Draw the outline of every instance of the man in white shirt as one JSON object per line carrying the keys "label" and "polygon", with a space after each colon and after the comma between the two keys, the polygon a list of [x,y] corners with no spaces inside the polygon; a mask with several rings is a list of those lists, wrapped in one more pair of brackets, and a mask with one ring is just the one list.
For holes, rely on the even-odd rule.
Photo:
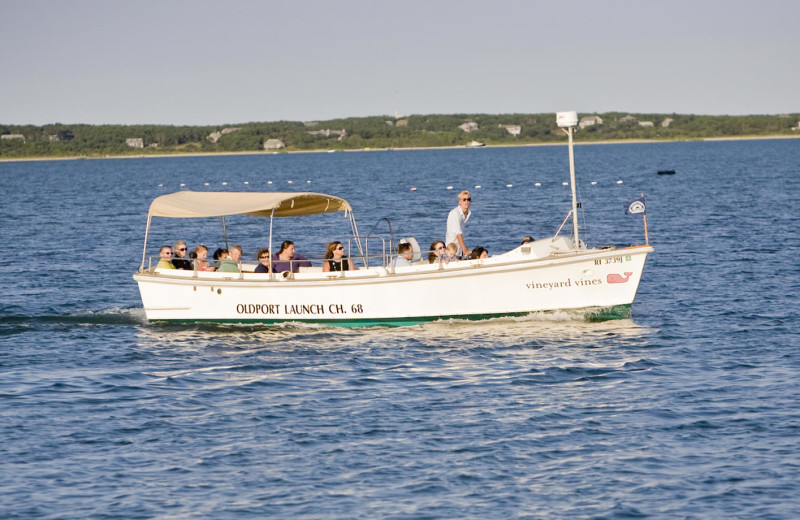
{"label": "man in white shirt", "polygon": [[398,255],[395,260],[394,267],[412,266],[412,262],[411,261],[413,257],[413,248],[411,244],[405,242],[398,245]]}
{"label": "man in white shirt", "polygon": [[447,220],[446,239],[445,244],[455,243],[458,248],[457,255],[467,256],[472,252],[466,248],[463,236],[466,223],[471,215],[470,207],[471,201],[471,197],[469,191],[463,190],[458,195],[458,206],[450,211]]}

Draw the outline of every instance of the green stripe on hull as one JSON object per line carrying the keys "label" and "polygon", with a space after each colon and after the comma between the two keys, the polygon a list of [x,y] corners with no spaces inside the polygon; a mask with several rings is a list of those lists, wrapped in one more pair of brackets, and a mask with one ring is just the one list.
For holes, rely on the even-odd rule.
{"label": "green stripe on hull", "polygon": [[[298,323],[319,324],[354,328],[358,327],[381,326],[408,326],[443,320],[466,320],[475,321],[499,318],[529,316],[531,312],[514,312],[510,313],[484,314],[440,316],[431,316],[392,318],[373,318],[338,320],[318,319],[225,319],[167,320],[151,320],[155,322],[164,322],[174,324],[207,323],[225,323],[271,325],[291,323]],[[584,319],[591,322],[596,322],[630,317],[631,311],[631,304],[625,304],[606,308],[582,309],[569,310],[568,312],[584,313]],[[541,311],[545,312],[556,312],[554,311]]]}
{"label": "green stripe on hull", "polygon": [[585,319],[590,322],[599,322],[612,320],[629,318],[631,315],[632,304],[624,304],[590,311],[585,315]]}

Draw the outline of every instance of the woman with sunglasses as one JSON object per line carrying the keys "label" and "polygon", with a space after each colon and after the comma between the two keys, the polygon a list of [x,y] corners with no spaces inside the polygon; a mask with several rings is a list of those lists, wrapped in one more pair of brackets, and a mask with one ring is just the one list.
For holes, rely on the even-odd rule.
{"label": "woman with sunglasses", "polygon": [[431,264],[440,262],[444,260],[446,249],[444,242],[440,241],[434,241],[430,247],[428,258],[429,263]]}
{"label": "woman with sunglasses", "polygon": [[187,245],[185,241],[179,240],[175,242],[174,249],[174,256],[172,260],[172,263],[175,268],[179,270],[192,270],[192,263],[187,257]]}
{"label": "woman with sunglasses", "polygon": [[159,255],[160,259],[156,267],[163,269],[175,269],[171,261],[173,257],[172,247],[168,245],[165,245],[160,248]]}
{"label": "woman with sunglasses", "polygon": [[254,271],[256,273],[270,273],[270,252],[268,248],[263,248],[258,250],[257,257],[259,264]]}
{"label": "woman with sunglasses", "polygon": [[338,241],[328,243],[325,255],[325,260],[323,264],[323,272],[340,271],[347,271],[352,269],[350,262],[344,255],[344,248],[342,243]]}

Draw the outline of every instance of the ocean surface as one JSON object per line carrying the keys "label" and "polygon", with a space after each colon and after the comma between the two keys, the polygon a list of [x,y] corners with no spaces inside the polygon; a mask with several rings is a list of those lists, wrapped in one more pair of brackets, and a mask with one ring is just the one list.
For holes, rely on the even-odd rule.
{"label": "ocean surface", "polygon": [[[576,146],[582,237],[590,246],[644,243],[642,216],[624,216],[622,204],[644,193],[650,242],[654,245],[630,319],[592,323],[564,312],[478,322],[447,321],[411,327],[348,329],[320,326],[170,326],[146,323],[132,275],[141,261],[147,209],[153,197],[178,190],[314,191],[339,195],[351,202],[361,232],[387,232],[387,217],[397,237],[414,236],[424,247],[443,236],[446,216],[460,189],[471,189],[473,217],[468,224],[467,243],[499,252],[517,245],[524,235],[552,236],[571,207],[565,146],[208,157],[114,159],[0,163],[0,228],[6,253],[0,257],[0,516],[4,519],[196,518],[405,519],[536,519],[541,518],[788,519],[800,517],[800,139]],[[293,239],[300,254],[320,255],[327,240],[346,238],[346,220],[330,216],[276,221],[276,240]],[[219,221],[155,220],[149,250],[180,238],[214,248],[223,244]],[[267,219],[228,221],[227,236],[251,253],[267,243]],[[415,294],[390,295],[414,304]]]}

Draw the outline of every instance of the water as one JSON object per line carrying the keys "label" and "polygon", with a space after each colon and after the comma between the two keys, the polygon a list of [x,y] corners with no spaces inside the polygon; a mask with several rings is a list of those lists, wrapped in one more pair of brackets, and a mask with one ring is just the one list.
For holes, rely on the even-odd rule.
{"label": "water", "polygon": [[[343,195],[353,205],[362,233],[388,215],[398,236],[414,235],[424,246],[443,235],[446,214],[462,187],[474,192],[468,242],[497,252],[517,244],[523,235],[552,235],[570,207],[565,147],[0,163],[2,237],[8,252],[0,261],[0,506],[3,518],[475,518],[796,518],[800,513],[800,339],[798,335],[800,140],[578,146],[575,155],[588,245],[642,243],[642,218],[623,215],[622,203],[646,193],[649,234],[656,251],[647,264],[631,319],[591,324],[564,313],[476,323],[448,322],[403,328],[344,329],[325,327],[164,326],[146,324],[132,275],[140,260],[147,205],[155,196],[185,188],[203,190],[309,190]],[[300,252],[319,255],[326,240],[344,237],[344,219],[327,215],[310,224],[276,223],[276,239],[293,238]],[[216,222],[161,221],[152,245],[180,238],[217,247],[222,239]],[[265,242],[264,220],[243,219],[228,226],[231,239],[252,252]],[[676,176],[656,176],[659,169],[676,169]]]}

